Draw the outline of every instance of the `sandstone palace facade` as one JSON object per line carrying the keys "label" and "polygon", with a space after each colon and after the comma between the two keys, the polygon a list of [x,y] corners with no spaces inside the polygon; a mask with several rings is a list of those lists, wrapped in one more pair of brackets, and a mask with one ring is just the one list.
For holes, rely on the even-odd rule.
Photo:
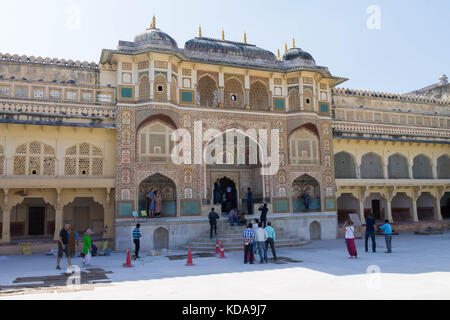
{"label": "sandstone palace facade", "polygon": [[[413,228],[420,223],[441,224],[450,216],[450,116],[449,83],[444,75],[436,85],[406,94],[391,94],[336,88],[348,79],[332,75],[328,68],[318,65],[310,54],[292,45],[281,57],[244,41],[238,42],[204,37],[200,34],[180,48],[174,39],[156,27],[154,21],[149,29],[135,37],[134,42],[121,41],[115,50],[103,49],[99,63],[13,55],[0,52],[0,250],[25,241],[46,242],[57,238],[64,223],[71,223],[79,232],[91,227],[98,238],[113,239],[118,250],[131,247],[131,228],[136,220],[142,220],[144,232],[143,248],[159,247],[162,243],[171,248],[183,245],[208,228],[207,215],[213,204],[213,184],[218,178],[222,186],[231,187],[238,209],[246,213],[247,190],[251,187],[256,210],[264,202],[269,203],[271,218],[286,231],[306,239],[332,239],[338,236],[338,226],[350,214],[357,214],[362,220],[371,210],[379,220],[387,218],[401,228]],[[229,130],[250,140],[247,132],[252,129],[279,129],[279,169],[275,175],[265,175],[259,162],[255,164],[174,164],[170,157],[174,144],[170,137],[174,130],[183,129],[192,134],[199,122],[202,133],[214,128],[222,134]],[[163,213],[158,219],[146,218],[148,204],[146,195],[151,187],[158,189],[162,197]],[[234,153],[250,157],[249,147]],[[210,141],[204,139],[202,146],[206,150]],[[229,150],[224,150],[223,157],[229,156]],[[304,203],[308,193],[309,204]]]}

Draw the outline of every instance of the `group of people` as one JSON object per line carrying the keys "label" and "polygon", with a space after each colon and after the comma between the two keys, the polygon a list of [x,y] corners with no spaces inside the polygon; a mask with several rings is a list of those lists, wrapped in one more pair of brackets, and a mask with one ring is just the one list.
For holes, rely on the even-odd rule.
{"label": "group of people", "polygon": [[148,192],[146,196],[149,200],[149,217],[152,217],[161,216],[163,212],[162,202],[162,198],[159,190],[155,189],[156,188],[151,188],[149,192]]}
{"label": "group of people", "polygon": [[[71,228],[70,224],[66,224],[60,232],[59,236],[58,245],[57,264],[56,269],[61,270],[60,263],[61,258],[66,255],[68,262],[69,268],[71,265],[71,258],[75,256],[76,247],[78,243],[75,245],[74,241],[78,242],[78,233]],[[84,266],[89,266],[90,261],[92,256],[96,254],[97,249],[93,243],[92,240],[93,231],[91,229],[87,229],[83,237],[83,249],[81,255],[83,257],[82,262]]]}
{"label": "group of people", "polygon": [[244,264],[248,263],[253,264],[255,260],[255,256],[258,251],[259,254],[261,264],[268,263],[268,248],[271,248],[274,260],[276,261],[277,259],[275,248],[275,231],[270,221],[266,226],[256,218],[253,223],[249,223],[247,227],[243,232],[244,246],[245,247],[244,254]]}
{"label": "group of people", "polygon": [[[382,225],[377,227],[376,222],[372,213],[366,218],[365,248],[365,252],[369,252],[369,238],[371,239],[372,245],[372,250],[375,254],[376,250],[376,227],[384,232],[386,246],[387,250],[385,253],[392,253],[392,227],[388,219],[384,221],[386,222]],[[355,229],[353,221],[351,219],[347,219],[346,223],[344,224],[345,234],[345,240],[347,248],[349,254],[351,259],[355,258],[356,259],[358,255],[355,243]]]}

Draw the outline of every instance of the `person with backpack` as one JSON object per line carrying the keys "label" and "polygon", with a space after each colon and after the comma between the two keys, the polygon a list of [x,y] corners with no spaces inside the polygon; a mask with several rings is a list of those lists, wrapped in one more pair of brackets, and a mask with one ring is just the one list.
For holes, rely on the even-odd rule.
{"label": "person with backpack", "polygon": [[263,203],[265,204],[259,208],[259,211],[261,211],[260,221],[263,225],[264,229],[266,227],[267,221],[267,214],[269,210],[267,206],[267,203]]}
{"label": "person with backpack", "polygon": [[345,236],[347,247],[350,257],[350,259],[354,258],[357,259],[357,252],[355,242],[355,231],[354,224],[352,220],[348,219],[346,223],[344,224],[345,232]]}
{"label": "person with backpack", "polygon": [[220,218],[218,214],[216,213],[214,208],[212,208],[210,213],[208,217],[210,225],[210,239],[212,239],[213,235],[213,231],[217,237],[217,220],[221,219]]}

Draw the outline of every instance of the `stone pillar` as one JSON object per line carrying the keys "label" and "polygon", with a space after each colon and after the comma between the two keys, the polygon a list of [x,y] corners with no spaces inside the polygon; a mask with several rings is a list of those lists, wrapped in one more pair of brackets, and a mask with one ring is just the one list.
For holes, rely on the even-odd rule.
{"label": "stone pillar", "polygon": [[244,92],[244,105],[247,106],[249,105],[249,90],[246,89]]}
{"label": "stone pillar", "polygon": [[218,105],[219,107],[223,107],[224,105],[224,87],[220,87],[218,91]]}
{"label": "stone pillar", "polygon": [[442,215],[441,212],[441,202],[439,196],[436,196],[434,199],[434,219],[439,221],[443,221]]}
{"label": "stone pillar", "polygon": [[111,204],[106,204],[104,207],[104,225],[103,238],[106,239],[113,239],[114,237],[114,225],[113,227],[114,221],[114,202],[109,203]]}
{"label": "stone pillar", "polygon": [[364,224],[365,219],[364,206],[364,199],[359,199],[359,204],[360,218],[362,223]]}
{"label": "stone pillar", "polygon": [[8,243],[11,241],[10,228],[10,227],[11,207],[10,207],[6,205],[1,206],[3,218],[2,221],[2,234],[1,243]]}
{"label": "stone pillar", "polygon": [[388,165],[387,167],[386,162],[384,162],[383,165],[383,178],[385,179],[389,179],[388,169]]}
{"label": "stone pillar", "polygon": [[393,222],[392,211],[392,198],[386,198],[386,211],[385,213],[386,217],[384,217],[392,223]]}
{"label": "stone pillar", "polygon": [[361,166],[359,163],[356,168],[356,177],[357,179],[361,179]]}
{"label": "stone pillar", "polygon": [[417,208],[417,198],[413,197],[411,198],[410,199],[410,208],[411,218],[413,222],[417,222],[419,221],[418,217]]}
{"label": "stone pillar", "polygon": [[409,178],[412,179],[413,179],[413,161],[409,161],[408,171],[409,173]]}
{"label": "stone pillar", "polygon": [[434,158],[433,160],[432,167],[432,171],[433,179],[438,179],[437,168],[437,162]]}
{"label": "stone pillar", "polygon": [[56,205],[55,208],[55,223],[54,240],[59,240],[59,234],[63,227],[64,222],[63,211],[63,206],[61,205]]}

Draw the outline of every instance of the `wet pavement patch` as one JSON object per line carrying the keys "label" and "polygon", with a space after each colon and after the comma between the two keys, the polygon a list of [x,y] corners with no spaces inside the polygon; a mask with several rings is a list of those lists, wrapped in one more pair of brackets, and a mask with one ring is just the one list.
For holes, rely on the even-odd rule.
{"label": "wet pavement patch", "polygon": [[[60,288],[64,290],[64,288],[69,288],[67,285],[69,277],[75,275],[75,273],[70,274],[68,273],[62,273],[62,274],[51,276],[39,276],[18,278],[13,281],[13,285],[0,285],[0,295],[4,294],[19,293],[32,293],[27,291],[27,289],[36,289],[40,290],[45,289],[51,289]],[[112,272],[97,268],[90,268],[85,270],[87,271],[82,270],[79,275],[80,279],[80,286],[86,289],[90,289],[89,285],[111,283],[112,281],[108,278],[107,274],[112,274]]]}
{"label": "wet pavement patch", "polygon": [[[193,253],[192,256],[194,258],[204,258],[217,257],[217,255],[213,253]],[[174,255],[170,256],[166,256],[171,260],[184,260],[188,258],[188,255]]]}

